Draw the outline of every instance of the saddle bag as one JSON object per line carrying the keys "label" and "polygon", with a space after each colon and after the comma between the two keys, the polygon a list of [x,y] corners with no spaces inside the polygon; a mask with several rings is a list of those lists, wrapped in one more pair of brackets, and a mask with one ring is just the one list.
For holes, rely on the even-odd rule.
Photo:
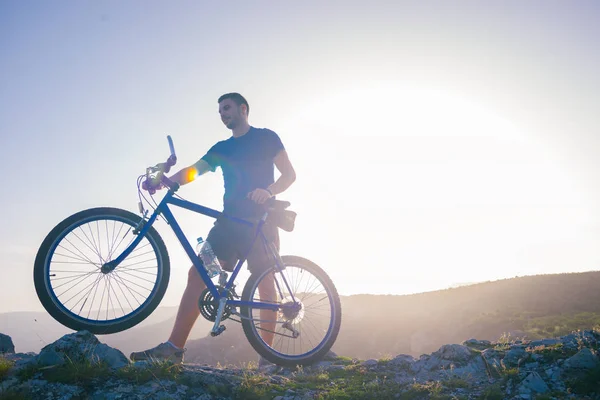
{"label": "saddle bag", "polygon": [[284,230],[284,231],[291,232],[293,231],[297,214],[296,212],[289,210],[276,209],[269,212],[268,218],[268,222],[269,222]]}

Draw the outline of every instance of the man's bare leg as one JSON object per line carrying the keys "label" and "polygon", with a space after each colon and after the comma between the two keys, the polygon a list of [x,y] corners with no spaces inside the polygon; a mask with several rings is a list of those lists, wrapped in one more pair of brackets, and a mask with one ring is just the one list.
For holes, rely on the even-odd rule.
{"label": "man's bare leg", "polygon": [[[200,314],[198,303],[202,291],[207,287],[194,266],[193,266],[189,269],[187,285],[181,300],[176,319],[169,341],[176,346],[180,348],[184,347],[186,343],[193,326]],[[220,261],[221,266],[226,266],[224,262]]]}
{"label": "man's bare leg", "polygon": [[171,343],[180,348],[184,347],[193,326],[200,314],[198,303],[200,295],[206,286],[202,280],[196,268],[193,265],[188,272],[188,279],[186,288],[182,296],[174,325],[169,340]]}
{"label": "man's bare leg", "polygon": [[[175,322],[169,340],[173,344],[179,348],[183,348],[196,321],[200,314],[198,303],[200,295],[206,286],[202,280],[196,269],[192,266],[189,271],[187,285],[182,297]],[[262,301],[276,301],[277,298],[275,288],[273,275],[269,274],[259,285],[259,294]],[[275,331],[276,326],[275,322],[277,313],[273,311],[260,309],[260,319],[274,322],[261,322],[261,328],[271,331]],[[261,330],[261,336],[268,345],[272,345],[274,338],[274,333]]]}
{"label": "man's bare leg", "polygon": [[[274,333],[276,325],[277,312],[260,308],[260,319],[270,321],[268,322],[261,322],[260,327],[265,330],[260,331],[261,336],[266,343],[270,346],[272,346],[274,339]],[[274,281],[274,277],[272,273],[270,273],[261,281],[258,287],[259,290],[260,300],[266,302],[275,302],[277,298]]]}

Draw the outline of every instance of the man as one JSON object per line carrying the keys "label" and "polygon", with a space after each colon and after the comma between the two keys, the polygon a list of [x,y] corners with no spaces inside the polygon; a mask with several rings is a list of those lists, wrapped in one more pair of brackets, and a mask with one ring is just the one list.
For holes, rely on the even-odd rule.
{"label": "man", "polygon": [[[196,163],[175,173],[170,179],[182,185],[189,183],[199,176],[220,166],[223,173],[225,189],[224,198],[224,213],[229,215],[251,220],[258,220],[264,213],[264,203],[272,197],[285,191],[295,180],[296,175],[283,144],[276,133],[267,129],[260,129],[250,126],[248,122],[249,106],[245,98],[238,93],[227,93],[218,99],[220,117],[226,127],[232,131],[232,136],[226,140],[218,142]],[[154,359],[183,362],[184,346],[191,330],[200,313],[198,306],[200,294],[206,287],[196,269],[193,265],[189,270],[187,285],[181,300],[175,323],[168,341],[146,351],[132,353],[130,358],[135,361],[139,360]],[[226,219],[217,219],[207,238],[223,269],[231,271],[243,252],[247,250],[253,238],[253,229]],[[248,268],[252,272],[268,267],[272,262],[261,244],[257,241],[248,258]],[[258,286],[260,297],[263,301],[275,299],[274,279],[266,279]],[[275,335],[269,331],[275,331],[275,322],[262,322],[262,339],[271,346]],[[279,250],[279,240],[277,227],[266,224],[263,230],[266,236]],[[275,320],[276,312],[261,309],[260,320]],[[274,165],[281,174],[277,181],[274,180]],[[267,363],[261,357],[258,365]]]}

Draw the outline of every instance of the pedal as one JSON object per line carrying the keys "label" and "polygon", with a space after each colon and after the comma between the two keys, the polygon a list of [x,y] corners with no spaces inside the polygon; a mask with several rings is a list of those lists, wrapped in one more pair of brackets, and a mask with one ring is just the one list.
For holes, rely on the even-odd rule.
{"label": "pedal", "polygon": [[210,335],[213,337],[215,337],[219,335],[226,330],[226,326],[225,325],[221,325],[215,330],[211,330]]}

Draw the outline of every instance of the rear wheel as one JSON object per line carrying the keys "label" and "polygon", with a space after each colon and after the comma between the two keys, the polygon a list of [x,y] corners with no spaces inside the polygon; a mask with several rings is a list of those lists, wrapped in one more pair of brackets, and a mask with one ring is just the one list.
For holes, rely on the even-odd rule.
{"label": "rear wheel", "polygon": [[141,322],[158,306],[164,295],[169,281],[170,271],[169,257],[163,241],[156,230],[151,226],[134,250],[113,271],[103,271],[102,266],[119,256],[133,241],[138,235],[132,233],[142,218],[128,211],[114,208],[95,208],[79,212],[69,217],[55,227],[44,240],[37,253],[34,268],[34,281],[38,297],[45,308],[58,322],[74,330],[87,330],[95,334],[108,334],[125,330]]}
{"label": "rear wheel", "polygon": [[[281,272],[270,269],[261,273],[251,275],[244,288],[241,300],[255,302],[276,303],[281,309],[277,312],[265,312],[251,306],[241,307],[242,323],[245,335],[254,349],[265,358],[273,363],[285,366],[304,365],[311,364],[322,359],[335,342],[340,328],[341,320],[341,305],[337,291],[329,277],[318,265],[304,258],[293,256],[281,256],[285,267]],[[259,286],[267,283],[270,279],[274,279],[277,294],[275,299],[260,299]],[[273,338],[272,343],[268,343],[270,333]]]}

